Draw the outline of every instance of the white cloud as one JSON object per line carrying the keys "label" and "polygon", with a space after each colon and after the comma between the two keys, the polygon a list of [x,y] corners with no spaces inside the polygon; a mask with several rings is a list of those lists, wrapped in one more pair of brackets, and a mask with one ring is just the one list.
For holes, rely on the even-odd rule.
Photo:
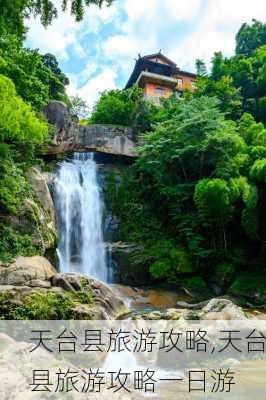
{"label": "white cloud", "polygon": [[87,101],[91,108],[97,100],[99,96],[99,94],[105,90],[113,89],[116,88],[116,80],[117,76],[116,72],[112,69],[107,67],[107,68],[103,69],[99,74],[92,78],[93,79],[88,80],[86,84],[79,88],[78,85],[78,77],[75,75],[70,76],[70,85],[68,89],[68,93],[73,96],[74,95],[78,95],[82,98]]}
{"label": "white cloud", "polygon": [[[205,4],[204,12],[194,30],[178,45],[178,55],[176,59],[179,65],[191,69],[193,68],[196,58],[203,58],[210,66],[210,61],[215,51],[222,51],[226,56],[233,55],[235,47],[235,36],[242,23],[249,22],[254,18],[261,20],[266,20],[266,0],[207,0]],[[173,57],[176,52],[176,46],[172,46],[172,49],[169,49],[169,55]]]}
{"label": "white cloud", "polygon": [[[160,21],[166,25],[172,20],[179,21],[188,21],[194,18],[199,10],[201,4],[201,0],[188,0],[184,1],[176,0],[143,0],[139,1],[133,0],[126,0],[122,3],[125,10],[130,21],[137,21],[143,18],[143,22],[156,19],[157,21],[162,20]],[[168,19],[161,18],[165,15],[167,15]],[[157,27],[154,24],[152,28]]]}
{"label": "white cloud", "polygon": [[[69,57],[68,51],[71,45],[74,51],[80,58],[84,58],[86,56],[86,52],[81,43],[82,38],[89,33],[97,33],[100,27],[100,26],[113,21],[118,11],[115,6],[103,6],[100,10],[97,6],[93,5],[86,9],[85,15],[83,21],[79,23],[76,22],[74,17],[70,15],[69,11],[64,13],[60,12],[57,19],[53,21],[52,25],[45,28],[42,25],[39,18],[32,18],[28,21],[26,21],[29,28],[27,36],[27,41],[30,46],[34,48],[39,48],[42,53],[50,52],[57,56],[61,60],[66,61]],[[58,6],[60,10],[60,1],[57,0]]]}
{"label": "white cloud", "polygon": [[180,1],[174,0],[166,0],[165,2],[165,6],[169,15],[169,16],[172,20],[179,21],[184,21],[186,22],[191,20],[195,18],[195,17],[198,13],[201,6],[202,2],[201,0]]}
{"label": "white cloud", "polygon": [[208,4],[208,8],[206,11],[209,15],[213,22],[221,26],[224,25],[238,25],[244,22],[249,21],[253,18],[261,20],[266,20],[266,4],[265,0],[217,0],[213,1],[209,0]]}
{"label": "white cloud", "polygon": [[201,5],[201,0],[188,0],[184,1],[170,0],[143,0],[139,1],[133,0],[123,0],[119,2],[121,8],[126,14],[126,20],[121,27],[121,34],[109,38],[104,45],[105,52],[108,56],[115,53],[132,54],[133,52],[140,51],[147,48],[151,44],[154,46],[159,46],[160,32],[165,31],[174,24],[180,21],[191,21],[198,12]]}
{"label": "white cloud", "polygon": [[109,37],[102,46],[105,59],[119,64],[120,68],[124,75],[129,74],[134,63],[134,59],[140,54],[146,54],[156,52],[160,49],[167,54],[169,43],[174,40],[172,36],[165,41],[163,38],[169,29],[173,29],[178,22],[190,22],[198,13],[203,0],[188,0],[184,1],[170,0],[143,0],[139,1],[133,0],[120,0],[117,7],[126,14],[126,20],[120,25],[120,33]]}
{"label": "white cloud", "polygon": [[86,81],[93,76],[96,72],[98,68],[98,64],[94,61],[89,60],[82,72],[80,73],[79,77],[81,81],[82,82]]}
{"label": "white cloud", "polygon": [[122,35],[117,35],[109,38],[103,45],[103,49],[107,57],[112,58],[116,56],[118,54],[121,56],[129,56],[136,55],[138,51],[139,50],[137,41],[126,36]]}

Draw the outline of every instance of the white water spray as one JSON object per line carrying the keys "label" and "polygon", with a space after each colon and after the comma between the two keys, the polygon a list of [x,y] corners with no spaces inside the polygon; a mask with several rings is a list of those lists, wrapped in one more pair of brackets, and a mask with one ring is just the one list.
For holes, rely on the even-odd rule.
{"label": "white water spray", "polygon": [[57,174],[56,181],[55,199],[58,215],[58,220],[60,237],[58,246],[59,266],[61,272],[80,272],[87,275],[92,276],[106,282],[108,281],[108,275],[107,260],[105,246],[103,239],[102,226],[103,206],[100,193],[100,188],[97,181],[97,166],[93,158],[93,153],[83,154],[75,153],[72,160],[64,161],[61,164]]}

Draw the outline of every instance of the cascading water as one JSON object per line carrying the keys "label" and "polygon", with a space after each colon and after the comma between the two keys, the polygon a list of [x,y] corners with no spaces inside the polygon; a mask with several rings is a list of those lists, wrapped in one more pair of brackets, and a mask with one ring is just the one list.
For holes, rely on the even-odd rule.
{"label": "cascading water", "polygon": [[102,227],[103,207],[99,185],[97,181],[97,166],[92,153],[75,153],[73,159],[62,162],[57,172],[55,190],[55,199],[58,218],[59,232],[60,236],[58,250],[60,272],[80,272],[99,279],[106,282],[110,280],[107,264],[107,257],[105,245],[103,240]]}

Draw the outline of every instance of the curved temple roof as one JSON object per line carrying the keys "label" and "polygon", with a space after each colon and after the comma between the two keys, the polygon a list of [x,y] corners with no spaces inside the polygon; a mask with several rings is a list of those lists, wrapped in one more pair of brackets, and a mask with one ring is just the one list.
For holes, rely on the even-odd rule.
{"label": "curved temple roof", "polygon": [[157,53],[141,57],[137,60],[133,71],[126,85],[126,89],[132,86],[138,81],[140,74],[144,71],[151,73],[168,77],[179,74],[184,76],[188,76],[196,79],[196,74],[195,74],[181,70],[177,67],[175,63],[160,53]]}

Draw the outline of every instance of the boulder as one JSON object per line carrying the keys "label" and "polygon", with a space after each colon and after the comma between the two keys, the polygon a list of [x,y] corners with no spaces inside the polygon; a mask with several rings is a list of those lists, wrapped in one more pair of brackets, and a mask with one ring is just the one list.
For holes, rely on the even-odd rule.
{"label": "boulder", "polygon": [[76,120],[71,115],[66,105],[59,101],[51,101],[43,110],[44,114],[48,121],[56,127],[55,135],[50,145],[46,151],[47,154],[57,154],[76,151],[97,151],[103,153],[133,157],[137,156],[135,150],[136,144],[132,128],[113,125],[90,125],[86,126],[78,124]]}
{"label": "boulder", "polygon": [[207,305],[203,307],[199,314],[201,320],[243,320],[247,319],[245,314],[241,307],[240,307],[235,304],[230,300],[222,298],[214,298],[209,301]]}
{"label": "boulder", "polygon": [[183,309],[200,310],[205,306],[208,304],[209,300],[208,300],[197,303],[188,303],[185,301],[178,301],[176,304],[177,307]]}
{"label": "boulder", "polygon": [[[82,290],[83,284],[84,286],[87,282],[86,278],[81,274],[77,273],[58,273],[53,276],[51,281],[53,286],[60,287],[65,290],[76,291]],[[84,279],[84,284],[83,282]]]}
{"label": "boulder", "polygon": [[193,298],[194,297],[200,300],[204,300],[210,298],[213,294],[212,290],[211,289],[204,279],[200,276],[187,276],[185,277],[179,277],[177,283],[178,281],[178,284],[183,290],[186,294]]}
{"label": "boulder", "polygon": [[239,300],[244,304],[255,307],[266,308],[266,289],[265,272],[261,271],[257,272],[255,271],[253,272],[242,272],[235,280],[232,284],[229,289],[229,294],[235,297]]}
{"label": "boulder", "polygon": [[75,309],[80,319],[89,312],[91,316],[91,319],[116,319],[120,317],[124,314],[128,314],[129,310],[120,298],[116,296],[112,289],[104,283],[92,278],[88,278],[81,274],[75,273],[58,273],[52,277],[52,287],[59,287],[65,290],[80,293],[85,290],[90,290],[93,297],[94,307],[89,310],[83,305],[78,305]]}
{"label": "boulder", "polygon": [[30,286],[45,287],[49,287],[50,283],[49,281],[52,276],[56,274],[56,271],[49,261],[45,258],[41,256],[36,256],[32,257],[18,257],[13,263],[8,266],[0,265],[0,285],[14,285],[23,286],[27,285]]}
{"label": "boulder", "polygon": [[43,109],[44,113],[49,123],[55,125],[58,130],[61,131],[67,127],[72,122],[71,119],[68,108],[67,108],[66,104],[60,101],[53,100]]}
{"label": "boulder", "polygon": [[186,313],[186,311],[178,309],[177,309],[170,308],[163,311],[159,311],[159,310],[148,312],[142,313],[138,313],[134,315],[133,314],[133,319],[155,320],[179,320],[179,319],[184,317]]}
{"label": "boulder", "polygon": [[124,283],[128,285],[143,285],[148,284],[150,279],[149,270],[143,263],[137,262],[134,256],[138,253],[144,249],[142,247],[132,243],[116,242],[118,243],[112,243],[111,248],[114,275],[117,281]]}
{"label": "boulder", "polygon": [[32,257],[18,257],[12,264],[8,265],[0,264],[0,306],[1,316],[7,319],[75,319],[79,320],[86,319],[98,320],[117,319],[130,312],[121,299],[112,290],[109,286],[95,279],[76,273],[58,273],[46,258],[39,256]]}

